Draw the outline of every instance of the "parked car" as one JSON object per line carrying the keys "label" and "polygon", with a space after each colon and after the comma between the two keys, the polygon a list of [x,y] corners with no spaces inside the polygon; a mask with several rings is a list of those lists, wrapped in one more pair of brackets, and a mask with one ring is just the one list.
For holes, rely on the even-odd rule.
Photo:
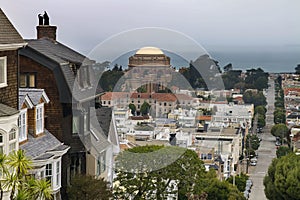
{"label": "parked car", "polygon": [[256,166],[257,164],[257,162],[250,162],[251,167],[252,166]]}
{"label": "parked car", "polygon": [[281,146],[281,142],[277,141],[276,141],[275,145],[277,146]]}
{"label": "parked car", "polygon": [[249,192],[245,190],[244,193],[243,193],[245,198],[248,199],[249,197]]}

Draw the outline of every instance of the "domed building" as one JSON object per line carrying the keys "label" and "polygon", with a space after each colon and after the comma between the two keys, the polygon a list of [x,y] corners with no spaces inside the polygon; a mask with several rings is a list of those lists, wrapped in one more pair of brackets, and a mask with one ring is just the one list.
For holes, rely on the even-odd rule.
{"label": "domed building", "polygon": [[129,63],[128,65],[129,69],[129,73],[127,76],[126,86],[132,91],[136,90],[140,88],[145,92],[149,93],[154,92],[162,91],[166,89],[167,84],[171,82],[172,78],[170,66],[170,57],[166,56],[161,49],[154,47],[143,47],[136,52],[133,56],[129,57]]}
{"label": "domed building", "polygon": [[153,66],[170,67],[170,57],[166,56],[159,48],[153,47],[144,47],[140,49],[135,53],[136,54],[129,58],[129,65],[128,63],[129,68],[131,68],[139,66]]}

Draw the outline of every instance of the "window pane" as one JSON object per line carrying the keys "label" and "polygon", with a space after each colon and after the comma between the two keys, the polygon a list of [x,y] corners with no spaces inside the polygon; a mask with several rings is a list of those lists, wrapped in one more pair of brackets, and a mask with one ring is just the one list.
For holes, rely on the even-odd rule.
{"label": "window pane", "polygon": [[26,87],[27,85],[27,76],[23,74],[21,74],[20,77],[20,87]]}
{"label": "window pane", "polygon": [[35,75],[33,74],[29,74],[29,87],[35,87]]}
{"label": "window pane", "polygon": [[0,57],[0,83],[4,83],[5,79],[5,70],[4,67],[5,69],[4,63],[4,59],[1,59]]}
{"label": "window pane", "polygon": [[16,150],[16,143],[14,142],[13,144],[12,142],[9,146],[9,153],[10,153]]}
{"label": "window pane", "polygon": [[0,143],[3,143],[3,137],[0,133]]}
{"label": "window pane", "polygon": [[78,134],[79,132],[79,116],[73,116],[73,134]]}
{"label": "window pane", "polygon": [[9,139],[10,141],[16,139],[16,131],[17,130],[13,129],[9,132]]}

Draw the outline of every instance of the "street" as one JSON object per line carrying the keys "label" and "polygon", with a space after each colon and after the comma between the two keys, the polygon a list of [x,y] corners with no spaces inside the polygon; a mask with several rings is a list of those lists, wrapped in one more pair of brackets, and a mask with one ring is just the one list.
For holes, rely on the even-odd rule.
{"label": "street", "polygon": [[266,121],[266,125],[264,129],[263,128],[263,133],[257,134],[262,140],[259,149],[257,150],[258,154],[258,161],[256,166],[250,166],[249,170],[249,174],[250,178],[253,182],[253,184],[249,198],[251,200],[262,200],[267,199],[264,193],[264,189],[263,180],[268,170],[268,168],[272,161],[272,159],[276,157],[275,137],[271,135],[271,129],[273,125],[273,117],[275,97],[274,80],[269,80],[270,87],[268,88],[266,96],[267,98],[267,106]]}

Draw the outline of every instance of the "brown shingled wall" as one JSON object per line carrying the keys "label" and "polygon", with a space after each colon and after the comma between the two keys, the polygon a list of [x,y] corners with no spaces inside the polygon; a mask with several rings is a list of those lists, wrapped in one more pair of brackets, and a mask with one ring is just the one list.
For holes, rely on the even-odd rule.
{"label": "brown shingled wall", "polygon": [[50,100],[49,104],[45,104],[45,128],[51,132],[54,135],[61,141],[63,141],[62,133],[63,133],[62,127],[63,115],[62,106],[59,100],[59,93],[55,83],[55,78],[51,70],[35,62],[29,58],[20,55],[20,73],[31,72],[36,73],[36,78],[37,88],[45,89],[45,91]]}
{"label": "brown shingled wall", "polygon": [[8,86],[1,88],[0,89],[0,103],[2,103],[11,107],[18,109],[18,60],[18,54],[16,50],[12,51],[0,51],[0,57],[6,56],[7,58],[7,82]]}

